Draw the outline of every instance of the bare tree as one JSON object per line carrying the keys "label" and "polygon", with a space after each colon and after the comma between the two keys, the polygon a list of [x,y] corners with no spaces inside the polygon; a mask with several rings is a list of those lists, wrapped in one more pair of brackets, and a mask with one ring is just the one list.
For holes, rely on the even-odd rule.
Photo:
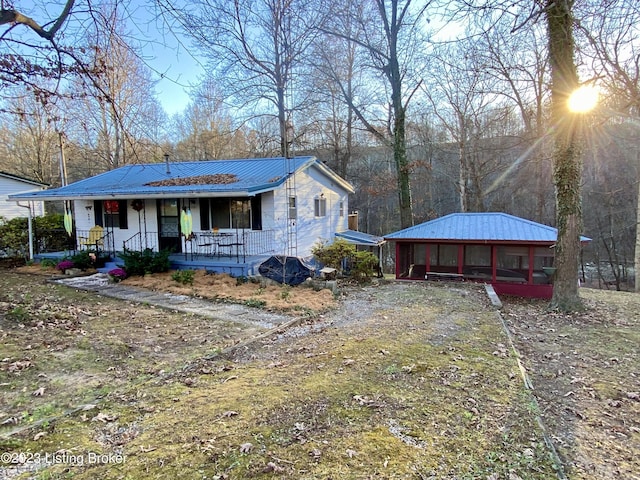
{"label": "bare tree", "polygon": [[162,118],[159,114],[160,108],[154,94],[154,84],[148,69],[131,47],[124,42],[125,34],[123,17],[116,3],[110,7],[106,7],[101,17],[104,21],[101,36],[87,41],[96,45],[91,51],[90,59],[103,70],[103,74],[89,82],[80,77],[74,81],[70,91],[74,100],[67,102],[76,109],[72,117],[76,132],[81,136],[76,137],[79,144],[88,145],[104,169],[113,169],[128,163],[137,163],[151,160],[154,156],[152,145],[157,134],[153,124]]}
{"label": "bare tree", "polygon": [[[640,7],[637,3],[624,0],[609,0],[607,4],[606,13],[603,14],[600,2],[587,2],[583,7],[583,15],[578,23],[577,36],[583,41],[580,51],[585,62],[587,62],[604,91],[609,95],[608,110],[599,110],[610,116],[617,117],[630,125],[636,125],[640,116],[640,45],[637,34],[637,26],[640,21]],[[640,293],[640,202],[640,179],[636,178],[637,184],[634,264],[635,268],[635,291]],[[640,160],[640,146],[629,139],[638,137],[637,126],[628,136],[626,153],[634,156],[633,161]]]}
{"label": "bare tree", "polygon": [[24,86],[32,90],[41,102],[46,102],[50,97],[60,94],[60,87],[66,79],[80,76],[90,80],[98,77],[102,72],[98,65],[85,61],[84,51],[88,46],[84,41],[89,30],[98,36],[101,26],[100,14],[93,7],[93,3],[88,1],[67,0],[56,2],[36,1],[21,11],[5,5],[12,2],[3,2],[0,11],[0,25],[5,29],[0,35],[0,87],[3,87],[3,97],[6,92],[4,88],[11,85]]}
{"label": "bare tree", "polygon": [[287,129],[292,124],[291,111],[300,105],[293,84],[295,70],[301,63],[301,58],[317,33],[314,25],[322,19],[322,9],[315,10],[315,3],[300,0],[197,0],[184,10],[176,9],[172,3],[162,0],[160,4],[165,11],[180,22],[188,35],[192,36],[210,62],[210,72],[219,84],[226,97],[232,100],[240,112],[250,112],[249,116],[275,113],[279,127],[280,153],[285,157],[288,153]]}
{"label": "bare tree", "polygon": [[193,100],[186,108],[183,113],[176,118],[175,125],[177,131],[181,136],[176,145],[176,154],[177,158],[196,160],[218,159],[243,156],[247,154],[247,146],[245,140],[245,129],[234,125],[233,119],[215,82],[209,76],[192,93]]}
{"label": "bare tree", "polygon": [[[5,113],[2,117],[2,152],[0,156],[4,161],[0,168],[46,184],[58,185],[60,183],[58,153],[59,140],[54,116],[48,107],[37,100],[33,93],[25,88],[13,87],[12,115]],[[21,94],[16,90],[22,90]]]}
{"label": "bare tree", "polygon": [[[425,95],[431,106],[430,112],[448,132],[452,145],[456,146],[458,161],[458,178],[456,183],[459,199],[459,207],[461,211],[485,211],[487,206],[485,190],[489,187],[488,181],[502,165],[497,150],[505,131],[497,126],[504,125],[510,113],[508,108],[501,108],[499,100],[497,81],[493,76],[487,74],[487,69],[473,41],[466,40],[456,44],[447,44],[436,47],[425,79]],[[494,189],[506,187],[502,184]]]}
{"label": "bare tree", "polygon": [[551,177],[551,157],[548,134],[548,60],[545,47],[545,33],[538,23],[529,23],[522,25],[517,32],[512,32],[513,24],[507,17],[497,23],[493,23],[491,28],[482,29],[475,51],[480,57],[486,73],[497,80],[495,93],[513,107],[519,116],[522,131],[513,134],[519,136],[521,153],[517,154],[512,164],[496,182],[510,182],[514,191],[525,193],[530,199],[535,197],[535,202],[527,201],[519,203],[520,214],[543,223],[555,222],[555,206],[550,200],[553,194],[553,184],[547,180]]}
{"label": "bare tree", "polygon": [[[426,20],[426,10],[433,5],[431,1],[418,5],[409,0],[375,0],[372,4],[363,6],[357,2],[339,2],[339,11],[341,15],[349,15],[353,17],[352,24],[358,26],[354,34],[349,31],[340,31],[336,26],[324,29],[325,33],[346,39],[365,51],[369,58],[369,67],[376,77],[385,79],[382,91],[386,94],[384,105],[368,105],[363,108],[359,106],[347,88],[342,88],[345,99],[358,119],[372,135],[384,144],[392,146],[396,168],[401,228],[409,227],[414,223],[410,183],[411,167],[407,158],[406,132],[407,110],[410,101],[421,83],[421,79],[417,73],[422,65],[419,59],[425,47]],[[388,117],[383,120],[376,113],[381,111],[375,107],[382,107]]]}

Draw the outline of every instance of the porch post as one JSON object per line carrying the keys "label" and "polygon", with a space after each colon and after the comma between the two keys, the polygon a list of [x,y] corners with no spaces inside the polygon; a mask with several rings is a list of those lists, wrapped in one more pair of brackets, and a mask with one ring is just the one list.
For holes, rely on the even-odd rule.
{"label": "porch post", "polygon": [[402,242],[395,242],[395,259],[396,257],[395,266],[395,273],[396,279],[400,278],[400,243]]}
{"label": "porch post", "polygon": [[496,283],[497,279],[497,246],[495,245],[491,245],[491,256],[492,278],[492,282]]}
{"label": "porch post", "polygon": [[530,245],[529,248],[528,279],[528,283],[531,284],[533,283],[533,279],[534,259],[534,247]]}
{"label": "porch post", "polygon": [[426,255],[425,262],[425,268],[426,272],[430,272],[430,250],[431,244],[429,243],[426,244],[425,255]]}

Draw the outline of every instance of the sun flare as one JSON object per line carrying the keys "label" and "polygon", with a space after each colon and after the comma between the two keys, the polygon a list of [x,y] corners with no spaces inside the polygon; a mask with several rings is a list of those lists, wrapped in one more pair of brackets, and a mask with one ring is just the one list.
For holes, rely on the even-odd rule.
{"label": "sun flare", "polygon": [[596,105],[598,103],[599,95],[597,88],[585,85],[585,86],[580,87],[569,96],[568,103],[568,108],[571,112],[578,113],[585,113],[591,111]]}

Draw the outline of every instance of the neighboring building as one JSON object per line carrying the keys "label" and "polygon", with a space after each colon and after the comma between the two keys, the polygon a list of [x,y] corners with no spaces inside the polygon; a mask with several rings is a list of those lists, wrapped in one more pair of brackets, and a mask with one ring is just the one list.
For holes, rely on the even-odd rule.
{"label": "neighboring building", "polygon": [[[552,283],[553,274],[554,248],[558,229],[504,213],[455,213],[384,236],[385,240],[396,243],[396,278],[411,280],[440,279],[455,279],[486,282],[492,284],[497,293],[530,297],[551,298],[553,290]],[[581,237],[583,243],[591,240],[585,237]]]}
{"label": "neighboring building", "polygon": [[44,204],[40,202],[31,203],[23,202],[21,207],[14,201],[7,201],[10,195],[12,195],[24,192],[40,191],[47,187],[41,183],[8,173],[0,172],[0,216],[7,220],[20,217],[28,217],[29,211],[26,207],[31,206],[32,216],[44,216]]}
{"label": "neighboring building", "polygon": [[[285,254],[297,256],[309,255],[314,244],[320,240],[333,241],[335,233],[348,230],[348,195],[353,192],[352,186],[314,157],[297,157],[288,159],[280,158],[245,159],[129,165],[52,190],[12,195],[10,199],[25,201],[66,200],[72,202],[74,224],[79,243],[88,239],[88,230],[97,225],[104,228],[104,250],[112,251],[171,248],[176,253],[216,256],[234,256]],[[190,222],[181,221],[188,212]]]}

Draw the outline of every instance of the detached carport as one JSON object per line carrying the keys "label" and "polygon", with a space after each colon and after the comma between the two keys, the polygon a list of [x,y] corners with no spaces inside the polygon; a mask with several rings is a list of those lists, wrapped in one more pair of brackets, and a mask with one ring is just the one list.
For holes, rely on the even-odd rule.
{"label": "detached carport", "polygon": [[[558,229],[504,213],[490,212],[486,213],[455,213],[392,233],[384,237],[388,242],[395,242],[396,263],[395,268],[396,279],[410,280],[445,279],[457,279],[490,283],[498,294],[543,298],[551,298],[553,290],[554,250]],[[581,237],[582,244],[591,240],[585,237]]]}

